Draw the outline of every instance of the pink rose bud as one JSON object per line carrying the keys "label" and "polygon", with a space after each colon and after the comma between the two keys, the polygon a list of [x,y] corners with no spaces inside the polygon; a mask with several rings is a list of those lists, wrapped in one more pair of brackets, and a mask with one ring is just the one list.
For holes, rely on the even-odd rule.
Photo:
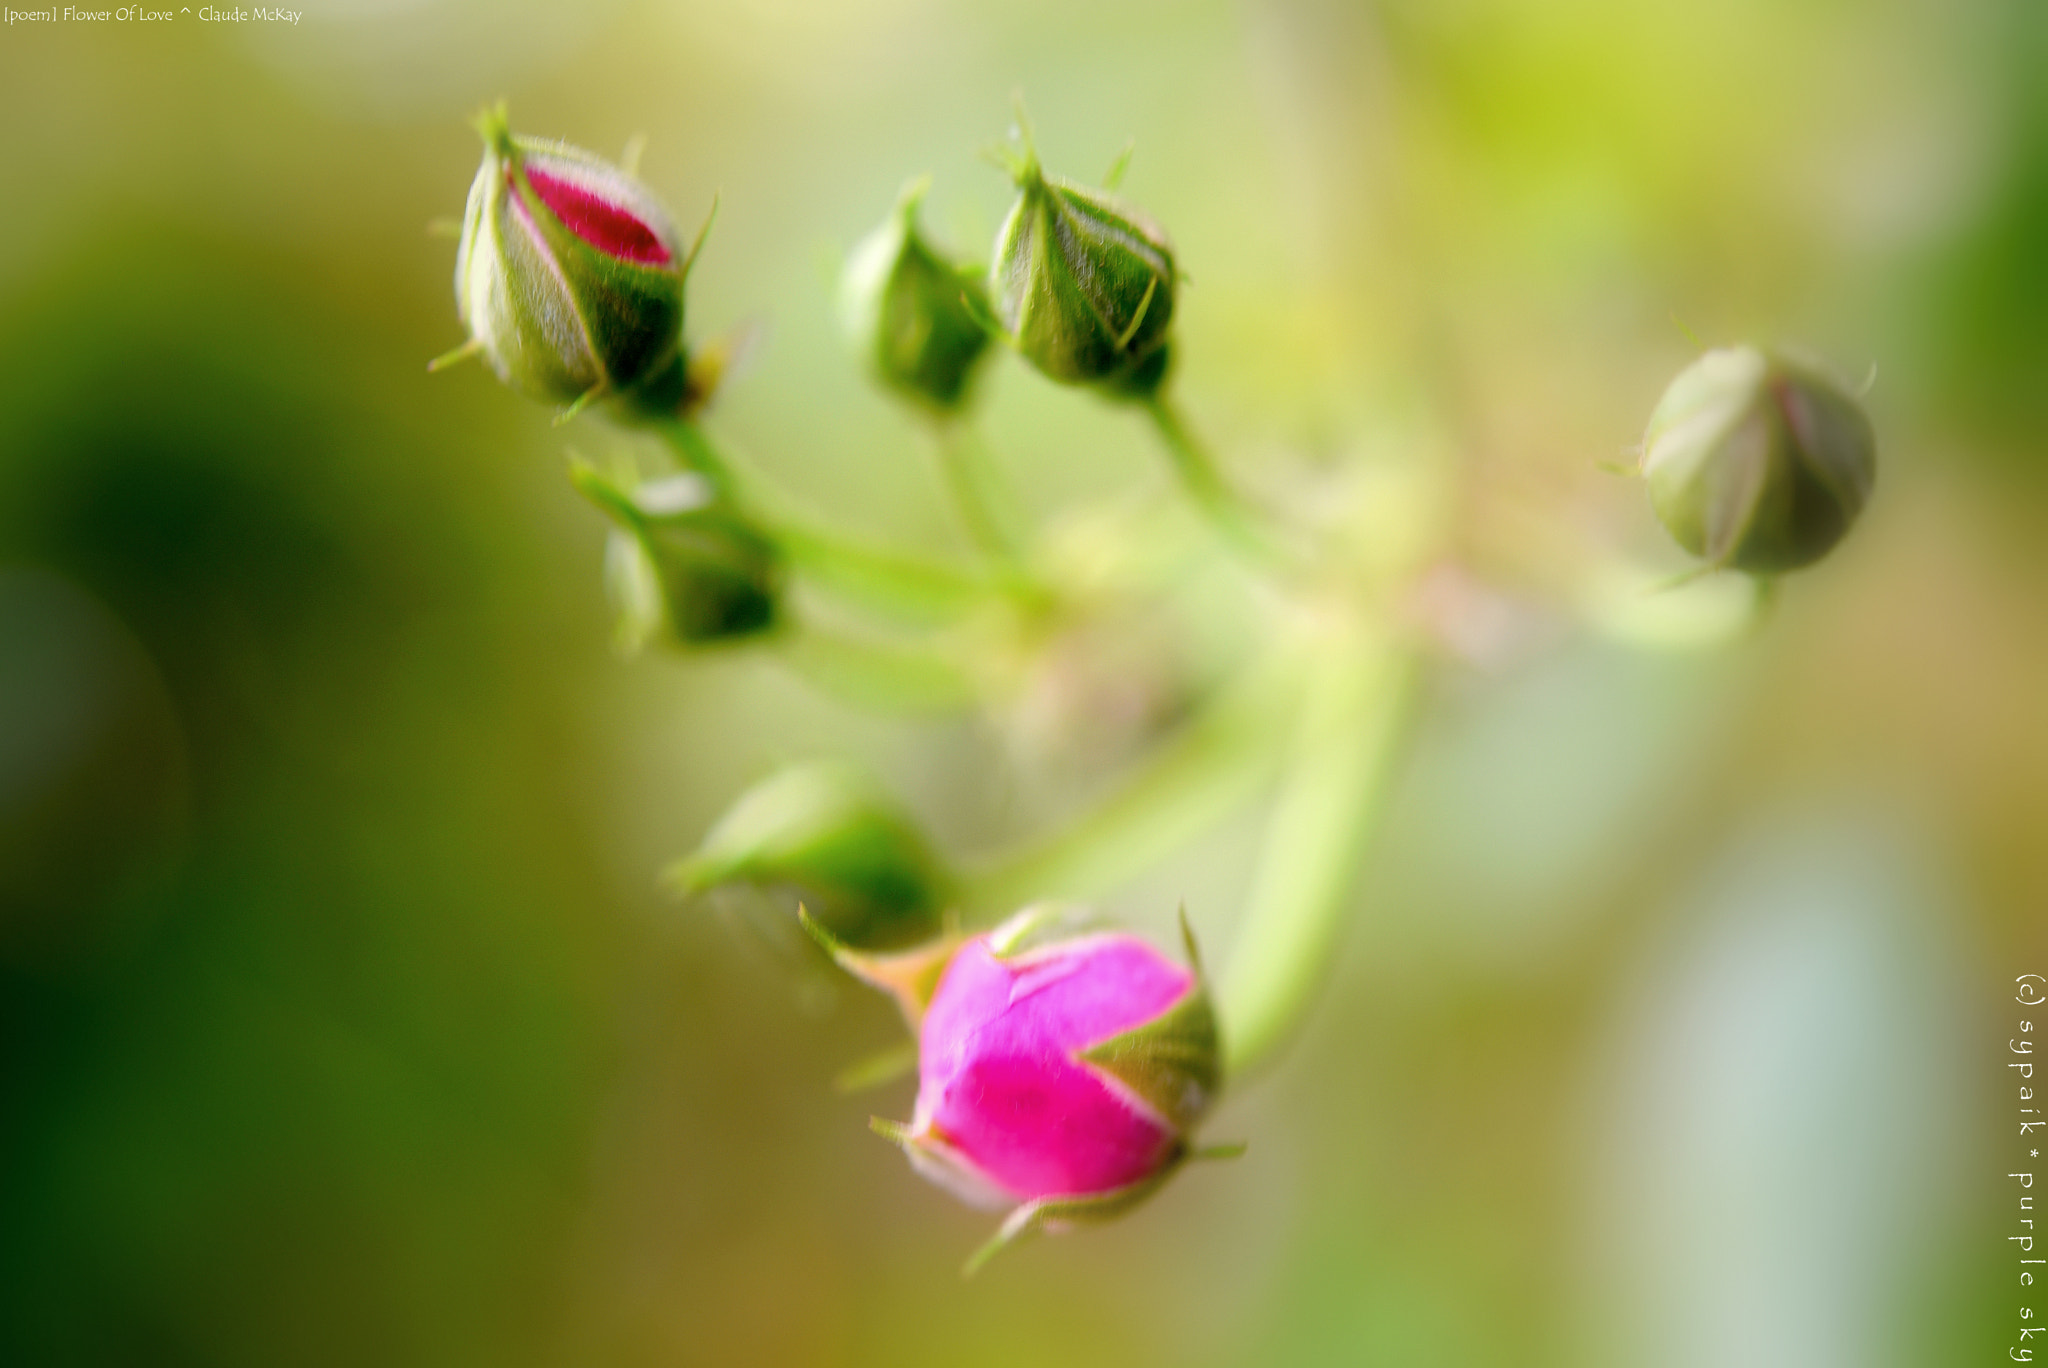
{"label": "pink rose bud", "polygon": [[480,115],[477,125],[486,149],[465,209],[455,277],[458,306],[471,340],[442,361],[480,353],[503,380],[536,397],[579,407],[599,398],[615,399],[628,414],[674,412],[686,389],[682,337],[685,277],[690,260],[667,213],[646,185],[615,165],[567,144],[512,135],[501,105]]}
{"label": "pink rose bud", "polygon": [[909,1126],[878,1121],[875,1129],[903,1147],[918,1170],[976,1205],[1016,1208],[969,1269],[1021,1235],[1118,1215],[1155,1191],[1191,1152],[1190,1136],[1221,1084],[1217,1029],[1198,967],[1184,968],[1128,933],[1095,933],[1034,943],[1057,915],[1028,910],[993,932],[962,943],[933,989],[919,1028],[919,1093]]}

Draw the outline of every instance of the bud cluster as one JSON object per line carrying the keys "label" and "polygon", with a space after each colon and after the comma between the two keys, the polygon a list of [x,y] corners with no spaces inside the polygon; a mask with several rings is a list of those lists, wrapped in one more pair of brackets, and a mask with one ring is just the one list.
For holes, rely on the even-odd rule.
{"label": "bud cluster", "polygon": [[[923,690],[989,707],[1009,680],[1021,718],[1099,758],[1129,743],[1161,758],[1165,732],[1187,725],[1194,740],[1090,816],[1119,839],[1173,827],[1189,787],[1233,787],[1279,746],[1259,728],[1299,698],[1306,744],[1294,746],[1261,888],[1239,934],[1255,991],[1231,998],[1232,1072],[1243,1073],[1298,1019],[1315,966],[1330,954],[1350,859],[1378,807],[1376,784],[1403,720],[1413,650],[1396,618],[1411,552],[1348,556],[1240,496],[1166,392],[1181,274],[1165,230],[1111,192],[1047,174],[1029,140],[1004,162],[1017,190],[985,267],[948,256],[921,227],[922,180],[852,252],[840,288],[841,321],[874,381],[931,417],[964,511],[988,558],[978,573],[843,541],[746,479],[697,426],[696,406],[722,359],[709,348],[692,365],[683,338],[688,251],[655,195],[630,173],[569,145],[512,135],[500,106],[477,121],[485,148],[462,222],[454,286],[468,341],[454,355],[481,355],[504,382],[573,412],[598,400],[670,443],[679,469],[643,480],[630,458],[572,466],[573,483],[612,523],[608,573],[628,646],[659,632],[686,648],[770,638],[838,653],[905,698]],[[1057,907],[1033,906],[976,935],[962,928],[970,916],[1007,913],[1054,882],[1043,851],[982,879],[940,857],[901,805],[847,766],[806,764],[776,772],[744,793],[668,877],[686,898],[780,900],[840,967],[894,996],[914,1037],[917,1089],[909,1120],[874,1122],[919,1171],[974,1204],[1010,1211],[982,1258],[1022,1235],[1111,1218],[1150,1196],[1188,1159],[1228,1152],[1194,1144],[1224,1081],[1218,1022],[1190,933],[1183,964],[1128,933],[1087,929]],[[1290,688],[1227,709],[1183,675],[1159,604],[1195,563],[1171,542],[1140,596],[1095,582],[1147,540],[1124,518],[1068,586],[1045,539],[1011,537],[964,421],[998,340],[1051,380],[1138,404],[1152,420],[1190,500],[1263,571],[1259,612],[1285,597],[1294,629],[1267,642]],[[1876,443],[1858,397],[1811,360],[1743,345],[1707,352],[1673,381],[1650,417],[1640,465],[1654,512],[1676,541],[1709,567],[1770,577],[1814,563],[1841,542],[1872,494]],[[792,568],[847,606],[923,612],[921,640],[806,617],[801,637],[791,619]],[[1085,836],[1048,843],[1073,868],[1091,869]]]}

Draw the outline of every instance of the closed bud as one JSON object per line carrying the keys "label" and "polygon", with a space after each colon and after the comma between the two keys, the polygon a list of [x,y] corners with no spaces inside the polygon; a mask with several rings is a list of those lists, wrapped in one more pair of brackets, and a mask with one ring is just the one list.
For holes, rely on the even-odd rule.
{"label": "closed bud", "polygon": [[1142,213],[1105,192],[1046,175],[1028,148],[1013,169],[1020,196],[999,233],[990,280],[996,318],[1026,358],[1052,379],[1069,383],[1095,383],[1140,396],[1153,392],[1164,379],[1177,276],[1171,247],[1163,230]]}
{"label": "closed bud", "polygon": [[1844,536],[1869,498],[1875,475],[1874,434],[1858,400],[1818,365],[1746,346],[1711,350],[1674,379],[1657,406],[1646,433],[1642,466],[1655,512],[1679,545],[1713,565],[1768,576],[1806,566],[1828,553]]}
{"label": "closed bud", "polygon": [[673,412],[684,396],[682,341],[687,260],[670,217],[645,185],[623,170],[568,144],[514,136],[501,106],[480,115],[477,126],[485,144],[484,160],[469,193],[458,251],[455,285],[460,313],[471,337],[458,355],[479,351],[502,379],[536,398],[579,406],[598,398],[616,399],[627,412]]}
{"label": "closed bud", "polygon": [[703,476],[686,473],[632,484],[616,481],[580,462],[571,469],[576,487],[612,519],[617,529],[608,567],[623,618],[621,636],[631,648],[662,624],[681,645],[699,645],[750,637],[770,630],[777,624],[784,565],[780,548],[720,496]]}
{"label": "closed bud", "polygon": [[698,850],[670,869],[670,883],[689,894],[725,885],[744,884],[792,891],[836,946],[856,952],[895,952],[939,938],[950,881],[910,818],[872,784],[845,766],[812,763],[783,770],[747,791],[708,832]]}
{"label": "closed bud", "polygon": [[1043,937],[1051,914],[1033,909],[960,946],[936,984],[919,1026],[919,1091],[909,1125],[877,1121],[875,1129],[901,1146],[919,1171],[975,1205],[1014,1209],[976,1262],[1023,1234],[1114,1217],[1151,1194],[1193,1152],[1190,1137],[1221,1086],[1217,1027],[1199,970],[1180,966],[1131,934],[1105,933]]}
{"label": "closed bud", "polygon": [[976,272],[962,269],[934,247],[918,229],[917,211],[928,182],[920,181],[907,188],[891,218],[854,248],[841,282],[841,311],[847,333],[885,386],[942,413],[956,409],[966,400],[972,379],[989,346],[987,292]]}

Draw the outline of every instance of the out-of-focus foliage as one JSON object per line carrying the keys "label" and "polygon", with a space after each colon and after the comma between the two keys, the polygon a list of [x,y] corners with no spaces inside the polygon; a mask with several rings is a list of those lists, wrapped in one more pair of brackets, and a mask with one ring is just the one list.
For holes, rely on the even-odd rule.
{"label": "out-of-focus foliage", "polygon": [[[2048,447],[2048,18],[2029,0],[1658,0],[941,4],[936,0],[558,5],[335,4],[292,26],[13,26],[0,31],[0,1357],[35,1364],[1638,1364],[1935,1364],[1997,1354],[2013,1316],[2000,1181],[2010,1150],[2002,984],[2048,962]],[[427,377],[423,363],[458,341],[448,243],[424,225],[459,213],[477,152],[465,117],[507,96],[522,127],[611,153],[644,131],[642,175],[686,223],[721,193],[720,219],[691,278],[692,337],[758,329],[711,420],[814,507],[902,543],[961,550],[915,419],[870,387],[833,317],[838,258],[922,171],[939,236],[986,252],[1012,192],[977,156],[1022,86],[1048,162],[1085,172],[1138,144],[1123,190],[1173,230],[1177,386],[1246,481],[1350,508],[1391,487],[1432,487],[1470,560],[1428,598],[1463,657],[1439,667],[1325,1005],[1297,1049],[1211,1122],[1252,1149],[1112,1228],[1033,1246],[964,1288],[953,1272],[984,1226],[930,1194],[864,1126],[909,1096],[835,1097],[828,1080],[895,1030],[886,1003],[836,991],[789,925],[684,914],[655,881],[743,788],[790,760],[849,759],[878,770],[949,847],[978,851],[1045,826],[1108,778],[1086,764],[1036,765],[983,723],[868,717],[748,653],[616,660],[602,585],[605,527],[565,479],[566,445],[603,464],[634,441],[589,417],[562,431],[479,369]],[[1647,653],[1578,625],[1569,611],[1609,569],[1682,570],[1636,483],[1606,475],[1697,347],[1803,342],[1857,376],[1875,361],[1879,492],[1839,552],[1797,581],[1762,631],[1718,654]],[[1032,516],[1166,489],[1136,418],[1004,361],[983,378],[982,430]],[[1180,901],[1220,960],[1261,823],[1255,807],[1102,902],[1163,938]]]}

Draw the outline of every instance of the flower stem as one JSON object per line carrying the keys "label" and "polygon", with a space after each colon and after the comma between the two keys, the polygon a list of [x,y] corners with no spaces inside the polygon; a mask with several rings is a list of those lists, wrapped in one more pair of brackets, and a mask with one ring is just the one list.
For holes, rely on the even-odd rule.
{"label": "flower stem", "polygon": [[888,616],[920,622],[953,619],[985,602],[993,586],[987,579],[940,562],[844,537],[814,519],[757,472],[729,459],[694,421],[674,416],[654,425],[685,467],[701,475],[748,514],[763,520],[800,571],[850,604]]}
{"label": "flower stem", "polygon": [[1294,563],[1287,550],[1276,541],[1261,515],[1225,480],[1208,448],[1197,438],[1177,405],[1161,390],[1144,397],[1143,406],[1172,461],[1183,488],[1222,538],[1236,549],[1269,568]]}
{"label": "flower stem", "polygon": [[993,564],[1013,571],[1019,567],[1021,541],[1000,511],[1002,504],[988,448],[965,421],[943,419],[937,429],[937,462],[956,512],[975,544]]}
{"label": "flower stem", "polygon": [[1002,917],[1035,900],[1095,897],[1186,843],[1250,797],[1270,776],[1271,719],[1286,715],[1293,695],[1291,661],[1277,655],[1249,671],[1161,745],[1149,752],[1141,767],[1063,827],[986,862],[964,877],[968,913],[976,917]]}
{"label": "flower stem", "polygon": [[881,712],[912,715],[957,712],[974,705],[980,699],[974,680],[954,662],[914,643],[875,640],[825,628],[807,620],[802,631],[786,635],[780,643],[779,657],[791,670],[822,691],[849,704]]}
{"label": "flower stem", "polygon": [[1381,808],[1392,757],[1406,720],[1416,672],[1411,650],[1349,622],[1327,641],[1306,685],[1290,767],[1276,804],[1220,1002],[1228,1077],[1235,1078],[1261,1065],[1304,1019],[1339,941],[1356,867]]}

